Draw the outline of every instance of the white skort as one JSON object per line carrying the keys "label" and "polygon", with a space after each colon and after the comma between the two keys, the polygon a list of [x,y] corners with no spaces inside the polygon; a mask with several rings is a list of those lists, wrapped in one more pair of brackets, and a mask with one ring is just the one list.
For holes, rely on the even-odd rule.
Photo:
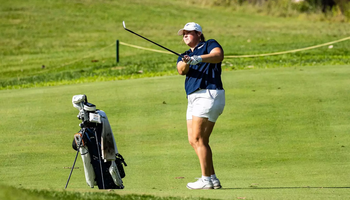
{"label": "white skort", "polygon": [[225,105],[225,90],[201,89],[189,95],[188,96],[188,103],[187,112],[186,116],[187,120],[192,120],[192,116],[194,116],[204,118],[208,118],[209,121],[214,122],[215,122],[222,113],[224,109]]}

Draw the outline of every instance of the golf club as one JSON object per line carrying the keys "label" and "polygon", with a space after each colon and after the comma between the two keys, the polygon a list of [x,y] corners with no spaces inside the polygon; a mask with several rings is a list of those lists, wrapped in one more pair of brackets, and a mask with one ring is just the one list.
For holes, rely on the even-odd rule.
{"label": "golf club", "polygon": [[174,54],[183,58],[185,56],[180,55],[180,54],[173,51],[159,44],[157,44],[157,43],[150,40],[130,30],[126,28],[125,23],[123,20],[123,25],[124,29],[144,39],[164,49],[165,49],[170,52]]}

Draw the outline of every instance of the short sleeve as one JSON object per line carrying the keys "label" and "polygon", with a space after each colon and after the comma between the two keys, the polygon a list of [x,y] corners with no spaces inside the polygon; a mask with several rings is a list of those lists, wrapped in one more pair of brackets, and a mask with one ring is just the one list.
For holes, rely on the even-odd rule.
{"label": "short sleeve", "polygon": [[208,53],[214,49],[214,48],[218,47],[222,49],[221,45],[215,40],[213,39],[211,39],[207,41],[207,49]]}

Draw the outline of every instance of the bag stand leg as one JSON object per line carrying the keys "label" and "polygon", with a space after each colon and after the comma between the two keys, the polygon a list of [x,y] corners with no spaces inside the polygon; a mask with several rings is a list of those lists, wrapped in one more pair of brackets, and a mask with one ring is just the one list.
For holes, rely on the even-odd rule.
{"label": "bag stand leg", "polygon": [[79,152],[78,150],[77,153],[75,157],[75,159],[73,165],[71,169],[71,171],[68,178],[65,188],[66,189],[68,185],[70,179],[75,165]]}
{"label": "bag stand leg", "polygon": [[104,179],[103,175],[102,162],[100,150],[99,143],[98,145],[97,133],[95,129],[94,133],[95,131],[96,142],[98,153],[99,159],[100,169],[102,181],[103,189],[105,189]]}

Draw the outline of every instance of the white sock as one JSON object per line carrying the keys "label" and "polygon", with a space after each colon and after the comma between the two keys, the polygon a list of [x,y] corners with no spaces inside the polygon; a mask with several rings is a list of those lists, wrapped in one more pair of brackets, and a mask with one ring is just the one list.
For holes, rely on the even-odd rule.
{"label": "white sock", "polygon": [[211,181],[211,177],[209,176],[203,176],[202,174],[202,181],[207,182]]}
{"label": "white sock", "polygon": [[211,174],[211,179],[217,179],[216,175],[214,173],[212,176]]}

